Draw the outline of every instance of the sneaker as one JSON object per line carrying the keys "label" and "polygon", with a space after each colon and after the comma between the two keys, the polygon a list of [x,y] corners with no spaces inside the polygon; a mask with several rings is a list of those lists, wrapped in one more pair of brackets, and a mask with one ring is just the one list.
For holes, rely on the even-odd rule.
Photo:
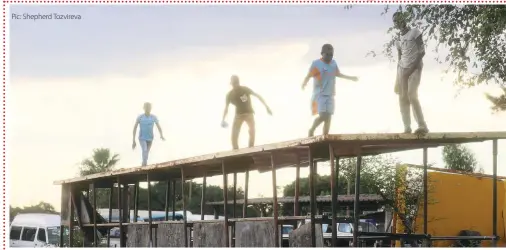
{"label": "sneaker", "polygon": [[411,134],[412,132],[411,128],[405,128],[403,133],[406,134]]}
{"label": "sneaker", "polygon": [[417,134],[427,134],[429,132],[428,128],[424,127],[420,127],[414,132]]}

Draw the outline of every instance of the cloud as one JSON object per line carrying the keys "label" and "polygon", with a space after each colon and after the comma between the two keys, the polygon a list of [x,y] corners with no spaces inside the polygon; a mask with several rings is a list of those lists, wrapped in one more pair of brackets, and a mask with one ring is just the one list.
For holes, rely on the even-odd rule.
{"label": "cloud", "polygon": [[[89,155],[92,149],[98,147],[107,147],[120,154],[122,167],[138,166],[139,153],[130,150],[132,128],[135,116],[140,113],[144,101],[153,101],[154,111],[159,117],[168,141],[163,143],[158,140],[154,145],[149,162],[159,162],[229,149],[229,131],[220,128],[219,123],[224,101],[224,97],[229,88],[228,80],[231,72],[239,73],[244,82],[267,99],[279,117],[284,117],[282,110],[292,104],[282,102],[276,93],[285,88],[287,94],[300,93],[298,85],[300,75],[293,73],[293,65],[298,64],[297,56],[307,47],[299,44],[289,44],[281,46],[264,46],[264,48],[247,48],[243,51],[238,50],[212,57],[203,57],[190,67],[186,64],[169,67],[155,63],[151,64],[152,69],[142,78],[115,77],[62,79],[39,79],[27,78],[10,86],[10,106],[13,114],[18,114],[10,119],[9,159],[12,166],[10,176],[12,190],[13,204],[30,204],[34,198],[47,200],[53,204],[59,204],[59,187],[51,185],[53,180],[76,176],[76,164]],[[272,121],[266,116],[258,102],[254,102],[258,112],[258,129],[262,131],[258,136],[258,143],[265,143],[285,137],[290,135],[282,132],[277,138],[270,135]],[[21,185],[26,182],[40,185],[46,195],[34,197],[25,193]],[[199,138],[207,138],[204,142],[196,143]],[[287,67],[275,68],[284,63],[288,63]],[[295,50],[291,57],[283,55]],[[276,52],[280,52],[281,56],[276,56]]]}
{"label": "cloud", "polygon": [[[268,116],[259,102],[254,100],[257,117],[257,143],[262,144],[305,137],[313,117],[309,114],[309,91],[300,91],[300,84],[312,60],[319,57],[321,43],[330,42],[336,46],[336,59],[347,74],[360,76],[360,82],[355,83],[339,80],[332,133],[393,132],[402,130],[396,95],[392,91],[396,66],[380,58],[372,59],[363,57],[368,50],[380,46],[384,37],[382,23],[360,18],[377,12],[364,7],[363,12],[340,12],[330,15],[336,9],[323,7],[317,8],[258,8],[259,13],[247,8],[227,7],[227,18],[220,19],[220,8],[145,8],[152,19],[125,19],[123,15],[132,15],[139,9],[131,8],[93,7],[66,9],[70,11],[79,10],[88,15],[87,23],[17,23],[17,34],[12,34],[12,81],[9,87],[9,119],[9,153],[11,204],[15,205],[35,203],[43,199],[59,207],[60,187],[52,185],[53,180],[76,176],[77,164],[97,147],[106,147],[121,155],[120,167],[139,166],[140,152],[130,150],[134,117],[141,112],[143,102],[150,101],[162,124],[167,142],[155,141],[149,162],[160,162],[229,149],[230,130],[222,129],[219,125],[231,74],[239,74],[243,83],[262,95],[272,108],[275,116]],[[504,128],[506,119],[488,114],[488,104],[477,89],[462,92],[458,98],[454,97],[455,89],[450,83],[440,81],[441,70],[425,67],[420,94],[431,131],[491,130]],[[401,155],[405,161],[416,163],[422,159],[416,151]],[[289,171],[280,173],[279,186],[288,183],[295,177]],[[251,186],[260,183],[266,175],[251,174]],[[26,181],[40,189],[37,195],[25,191]],[[272,193],[269,187],[260,186],[251,195]],[[291,18],[291,22],[276,17],[274,9]],[[193,20],[187,25],[175,25],[170,18],[180,21]],[[265,14],[265,21],[257,21],[261,10],[271,10]],[[241,133],[241,146],[247,141],[247,133]],[[215,178],[210,184],[221,184],[221,179]],[[145,23],[166,21],[152,26]],[[241,25],[236,21],[248,16]],[[373,27],[359,24],[368,21]],[[41,39],[43,46],[35,42],[36,38]],[[193,35],[184,35],[185,28]],[[83,25],[80,30],[71,25]],[[196,31],[203,31],[195,38]],[[357,21],[356,27],[350,20]],[[200,20],[207,20],[204,26]]]}
{"label": "cloud", "polygon": [[[10,21],[11,60],[10,65],[12,78],[30,77],[47,79],[97,76],[115,74],[127,75],[131,77],[143,77],[147,69],[145,63],[162,55],[170,57],[182,50],[198,47],[210,49],[221,48],[225,50],[244,45],[259,45],[282,41],[286,43],[296,43],[307,37],[338,37],[340,41],[351,33],[360,33],[379,26],[382,22],[366,23],[372,16],[357,14],[359,10],[347,11],[341,6],[251,6],[247,8],[240,6],[155,6],[81,6],[13,6],[11,13],[69,13],[82,15],[82,19],[70,21],[42,20],[37,21],[15,20]],[[361,8],[364,10],[376,12],[375,8]],[[347,26],[350,21],[354,26]],[[195,54],[189,51],[188,55]]]}

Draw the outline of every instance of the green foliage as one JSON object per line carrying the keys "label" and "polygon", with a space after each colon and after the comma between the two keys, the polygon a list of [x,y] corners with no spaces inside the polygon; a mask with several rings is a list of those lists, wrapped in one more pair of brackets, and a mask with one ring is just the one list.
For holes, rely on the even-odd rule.
{"label": "green foliage", "polygon": [[503,87],[502,89],[504,93],[503,94],[499,96],[495,96],[488,94],[486,94],[486,98],[492,103],[492,105],[491,109],[495,112],[506,111],[506,87]]}
{"label": "green foliage", "polygon": [[82,161],[79,171],[79,175],[82,176],[105,172],[113,170],[116,165],[119,161],[119,154],[112,154],[108,148],[98,148],[93,150],[93,153],[91,157]]}
{"label": "green foliage", "polygon": [[[338,194],[354,194],[355,190],[356,160],[355,158],[349,158],[347,159],[340,159],[339,164],[339,174],[337,182],[337,188]],[[315,179],[316,187],[315,187],[317,195],[330,195],[330,176],[328,175],[320,176],[322,175],[316,175]],[[309,196],[309,181],[308,177],[301,177],[299,182],[300,186],[299,194],[302,196]],[[371,193],[372,191],[367,184],[369,180],[370,176],[363,176],[362,174],[361,179],[360,193]],[[295,180],[293,182],[283,187],[283,196],[295,196]],[[362,171],[370,159],[366,157],[367,158],[363,158],[363,163]],[[328,161],[323,163],[318,163],[324,166],[329,166]]]}
{"label": "green foliage", "polygon": [[442,151],[444,163],[445,163],[445,168],[460,171],[472,173],[476,171],[477,166],[477,162],[474,153],[469,150],[468,148],[463,145],[459,144],[448,145],[444,146]]}
{"label": "green foliage", "polygon": [[[463,86],[471,86],[491,82],[503,84],[506,80],[506,6],[501,5],[401,5],[396,8],[395,12],[400,12],[407,23],[417,27],[423,32],[425,40],[437,42],[434,50],[437,54],[436,62],[448,64],[447,72],[452,71],[458,75],[454,83]],[[399,36],[398,31],[394,29],[392,21],[392,26],[387,32],[392,35],[391,40],[384,44],[383,54],[392,59],[392,52],[395,42]],[[386,13],[391,9],[388,5],[382,14]],[[449,53],[443,53],[440,48],[447,49]]]}
{"label": "green foliage", "polygon": [[[202,184],[194,182],[186,181],[185,184],[185,198],[187,211],[199,214],[201,210]],[[165,205],[167,186],[167,182],[151,182],[151,204],[152,210],[159,211],[165,211]],[[207,184],[206,189],[205,202],[223,201],[223,190],[221,187]],[[109,208],[109,189],[97,189],[97,208]],[[148,192],[147,188],[139,187],[139,210],[148,210],[147,204],[148,198]],[[183,210],[183,203],[181,193],[181,186],[180,182],[176,181],[176,199],[175,206],[176,210]],[[117,208],[117,188],[113,188],[112,208]],[[244,190],[239,186],[236,191],[236,199],[244,199]],[[228,186],[228,193],[229,201],[233,196],[233,186]],[[204,213],[208,214],[212,214],[212,212],[206,205]],[[169,210],[172,211],[172,201],[169,199]],[[242,207],[237,206],[238,211],[242,211]],[[90,202],[92,199],[92,194],[90,191]],[[191,186],[191,196],[190,193],[190,184]],[[230,215],[232,215],[230,208]]]}
{"label": "green foliage", "polygon": [[[119,155],[111,153],[109,149],[105,148],[94,149],[91,157],[82,161],[80,168],[80,175],[82,176],[109,171],[113,170],[119,161]],[[184,185],[185,193],[184,195],[186,203],[187,210],[193,213],[200,213],[202,185],[195,182],[186,181]],[[151,205],[153,210],[163,211],[165,208],[165,201],[167,186],[167,182],[151,182]],[[219,201],[223,201],[223,190],[220,186],[207,185],[206,192],[205,202]],[[97,189],[97,208],[109,208],[109,199],[110,189]],[[148,193],[147,188],[139,188],[139,210],[147,210],[147,205]],[[176,182],[175,188],[176,190],[176,210],[182,210],[181,182]],[[113,188],[113,197],[111,207],[117,208],[117,189]],[[244,199],[244,191],[239,187],[236,192],[237,199]],[[228,186],[228,194],[231,199],[233,192],[233,187]],[[90,202],[93,198],[93,194],[90,190]],[[205,211],[211,214],[212,211]]]}
{"label": "green foliage", "polygon": [[[348,158],[346,159],[340,159],[339,164],[339,173],[336,182],[338,195],[355,194],[356,158]],[[316,175],[315,177],[315,189],[316,195],[320,196],[331,195],[330,185],[331,175]],[[360,193],[370,194],[375,193],[369,187],[368,183],[370,180],[370,176],[361,174]],[[309,196],[310,194],[308,177],[301,177],[299,181],[300,186],[299,193],[300,196]],[[283,196],[295,196],[295,180],[292,183],[288,184],[283,187]],[[293,215],[293,206],[286,206],[281,209],[283,215]],[[301,214],[306,214],[310,212],[309,207],[301,206]],[[329,162],[318,163],[318,168],[323,167],[328,167]],[[363,158],[363,164],[362,171],[366,165],[367,167],[368,158]]]}
{"label": "green foliage", "polygon": [[[83,176],[105,172],[113,170],[119,161],[119,155],[111,153],[110,149],[106,148],[98,148],[94,149],[91,157],[83,160],[80,165],[79,170],[79,175]],[[96,194],[97,208],[109,208],[109,195],[110,191],[106,189],[96,189]],[[90,246],[91,242],[86,242],[82,231],[77,228],[73,228],[74,234],[72,246]],[[88,199],[89,197],[90,203],[93,199],[94,193],[90,190]],[[117,199],[113,199],[113,202],[117,202]],[[68,244],[68,238],[67,241],[65,244]]]}
{"label": "green foliage", "polygon": [[[315,179],[316,186],[315,189],[317,195],[330,195],[330,175],[317,175]],[[309,196],[309,181],[308,177],[302,177],[299,182],[300,186],[299,195],[302,196]],[[347,189],[347,184],[346,177],[342,174],[340,174],[338,180],[337,186],[338,194],[348,194]],[[293,182],[284,186],[283,193],[284,196],[295,196],[295,180]],[[366,193],[368,192],[366,183],[367,179],[361,178],[361,193]],[[351,189],[349,194],[354,194],[354,178],[350,180],[351,185]]]}
{"label": "green foliage", "polygon": [[[366,174],[372,176],[370,184],[370,188],[383,198],[386,206],[394,210],[399,217],[407,233],[415,232],[417,228],[416,219],[419,213],[420,208],[423,203],[423,170],[414,168],[408,168],[395,162],[389,158],[384,158],[383,160],[374,162],[370,165]],[[430,178],[428,176],[428,194],[433,191]],[[435,204],[434,200],[428,200],[428,204]]]}
{"label": "green foliage", "polygon": [[[106,148],[98,148],[93,150],[92,156],[82,161],[79,170],[79,175],[82,176],[105,172],[113,170],[119,161],[119,155],[111,153],[110,149]],[[97,208],[109,208],[109,191],[105,189],[96,189],[97,197]],[[94,194],[90,191],[90,202]],[[114,202],[117,200],[113,200]]]}
{"label": "green foliage", "polygon": [[38,204],[30,206],[20,207],[15,207],[9,206],[9,214],[10,220],[12,223],[12,221],[17,214],[30,213],[44,213],[55,214],[59,214],[51,204],[41,201]]}
{"label": "green foliage", "polygon": [[[383,156],[363,157],[361,171],[360,194],[376,194],[382,197],[386,206],[392,209],[397,213],[408,232],[414,232],[416,228],[415,219],[417,215],[423,195],[423,171],[416,169],[411,169],[403,171],[399,171],[400,167],[397,160],[388,155]],[[354,194],[354,182],[356,174],[356,158],[339,159],[339,178],[337,184],[338,194]],[[330,195],[330,176],[317,176],[316,189],[316,193],[320,195]],[[300,178],[300,195],[309,195],[309,186],[307,178]],[[293,183],[286,185],[283,191],[284,196],[294,196],[295,181]],[[284,213],[288,213],[293,212],[293,207],[286,207]],[[308,212],[302,207],[300,212],[304,213]],[[397,187],[403,187],[400,191]],[[431,190],[429,185],[429,191]]]}
{"label": "green foliage", "polygon": [[[184,189],[185,189],[184,197],[186,202],[186,207],[189,212],[200,214],[201,209],[202,184],[191,181],[191,200],[190,197],[190,181],[186,181]],[[165,210],[165,202],[167,183],[165,182],[159,182],[157,183],[153,183],[151,189],[152,209],[161,211]],[[221,187],[207,184],[206,187],[205,202],[222,201],[223,199],[223,190]],[[147,210],[147,202],[148,196],[147,189],[143,188],[139,188],[139,210]],[[181,186],[180,182],[176,182],[176,210],[182,210],[183,206],[183,202],[181,192]],[[236,199],[244,199],[244,192],[241,187],[238,187],[236,191]],[[228,196],[230,200],[233,196],[233,186],[228,186]],[[213,211],[204,210],[208,214],[212,214]],[[169,210],[171,210],[172,201],[168,201],[170,202]],[[208,209],[207,206],[204,208]]]}

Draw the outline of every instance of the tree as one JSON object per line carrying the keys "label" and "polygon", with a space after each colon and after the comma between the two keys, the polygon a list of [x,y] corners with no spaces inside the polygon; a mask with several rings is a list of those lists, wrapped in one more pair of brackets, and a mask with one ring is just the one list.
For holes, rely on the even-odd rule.
{"label": "tree", "polygon": [[[272,202],[269,202],[265,203],[259,203],[251,204],[247,207],[250,208],[256,216],[251,216],[254,217],[272,217],[273,215],[273,206]],[[280,214],[283,214],[283,209],[282,207],[278,207],[281,208],[277,211],[282,213]],[[259,198],[264,198],[264,196],[263,195],[259,195]],[[248,217],[252,215],[248,214]]]}
{"label": "tree", "polygon": [[[120,159],[118,154],[112,154],[109,148],[97,148],[94,149],[91,157],[83,160],[80,165],[79,171],[79,175],[82,176],[105,172],[113,170],[118,163]],[[108,198],[110,191],[102,189],[97,189],[97,208],[109,208],[109,200]],[[90,192],[90,197],[94,196]]]}
{"label": "tree", "polygon": [[[176,196],[176,210],[182,210],[183,206],[183,202],[182,197],[185,198],[186,206],[187,211],[194,213],[200,214],[201,208],[202,189],[203,185],[192,181],[185,181],[185,191],[184,196],[181,195],[181,186],[180,182],[176,182],[175,188]],[[167,183],[165,182],[156,182],[151,184],[151,204],[152,210],[156,210],[161,211],[165,210],[165,202]],[[223,201],[223,188],[213,185],[206,185],[205,203],[219,201]],[[139,188],[139,210],[147,210],[147,202],[148,196],[147,189],[143,188]],[[236,199],[244,199],[244,192],[241,187],[238,187],[236,191]],[[228,193],[229,201],[233,196],[233,186],[228,186]],[[206,206],[204,212],[205,213],[212,213]],[[229,215],[232,215],[232,209],[229,210]],[[169,210],[171,210],[173,206],[169,205]],[[190,196],[190,184],[192,187]],[[240,211],[239,205],[236,211]]]}
{"label": "tree", "polygon": [[[399,164],[398,160],[388,155],[363,157],[361,169],[361,182],[360,193],[365,194],[376,194],[382,197],[384,205],[395,212],[400,219],[407,233],[415,232],[416,228],[416,220],[423,196],[423,174],[422,170],[416,169],[408,169]],[[356,159],[341,159],[340,162],[338,188],[338,194],[350,194],[355,192],[354,187]],[[316,194],[330,194],[330,176],[317,176]],[[307,178],[300,178],[300,195],[309,195],[309,188]],[[294,192],[294,182],[285,186],[284,193],[285,196],[293,196]],[[289,210],[294,208],[288,207],[283,209]],[[429,185],[428,193],[432,187]],[[431,199],[430,204],[435,203]],[[303,207],[300,212],[304,212]],[[340,180],[346,180],[344,183]]]}
{"label": "tree", "polygon": [[[411,233],[415,232],[417,228],[416,219],[422,204],[423,196],[423,170],[419,169],[408,168],[400,164],[394,159],[387,156],[380,156],[376,161],[371,161],[367,171],[362,175],[367,175],[371,176],[369,184],[371,189],[375,190],[375,193],[379,195],[383,198],[385,206],[393,210],[401,221],[406,233]],[[428,193],[432,192],[432,185],[429,177],[428,182]],[[428,200],[429,204],[433,204],[434,200]]]}
{"label": "tree", "polygon": [[[399,5],[395,11],[401,13],[407,23],[420,28],[423,33],[426,43],[431,40],[436,44],[433,49],[437,54],[436,60],[439,64],[446,63],[448,66],[444,73],[451,71],[457,74],[453,84],[470,87],[490,82],[505,86],[506,77],[506,6],[502,5],[413,5],[405,6]],[[387,33],[392,35],[390,40],[384,44],[384,49],[382,53],[392,60],[392,53],[395,43],[399,38],[399,32],[393,26],[388,29]],[[487,99],[492,101],[492,111],[506,111],[506,88],[504,94],[498,97],[487,95]],[[382,15],[386,14],[391,9],[387,4]],[[371,51],[368,55],[376,56],[378,53]],[[441,48],[449,52],[440,51]]]}
{"label": "tree", "polygon": [[[110,149],[106,148],[97,148],[93,150],[92,156],[88,158],[81,161],[79,168],[79,175],[83,176],[105,172],[113,170],[119,161],[119,155],[111,153]],[[109,208],[109,198],[110,191],[103,189],[96,189],[96,196],[97,208]],[[84,244],[87,245],[92,244],[85,241],[82,230],[73,229],[76,233],[72,245],[75,246],[80,246]],[[88,198],[90,201],[93,200],[94,193],[90,192]],[[114,203],[117,199],[113,199]]]}
{"label": "tree", "polygon": [[[330,184],[330,180],[331,180],[329,175],[315,175],[315,192],[317,196],[330,195],[331,193]],[[309,177],[304,177],[299,179],[299,186],[300,184],[299,193],[300,196],[310,196],[309,181]],[[337,182],[337,190],[338,194],[342,195],[347,194],[347,181],[341,181],[345,179],[343,174],[340,173],[339,178]],[[295,196],[295,180],[293,182],[284,186],[283,191],[283,196]],[[281,210],[283,215],[293,215],[294,211],[292,206],[283,206]],[[301,214],[306,214],[310,212],[310,208],[307,206],[300,206]],[[361,187],[365,186],[362,182]],[[363,193],[363,189],[361,188],[361,189]]]}
{"label": "tree", "polygon": [[473,152],[471,152],[468,148],[461,144],[453,144],[444,146],[442,152],[443,156],[443,160],[445,164],[445,168],[465,172],[472,173],[476,171],[477,163],[476,159]]}
{"label": "tree", "polygon": [[44,213],[55,214],[59,214],[51,204],[41,201],[38,204],[30,206],[20,207],[15,207],[9,206],[10,210],[9,217],[10,215],[10,220],[12,223],[12,221],[16,215],[26,213]]}
{"label": "tree", "polygon": [[[447,71],[451,70],[457,74],[456,85],[471,86],[491,82],[502,84],[506,81],[506,6],[498,5],[411,5],[405,6],[401,5],[397,7],[396,12],[401,13],[407,23],[415,25],[424,33],[425,40],[437,42],[434,51],[439,54],[436,60],[440,63],[449,63]],[[392,26],[387,32],[392,35],[391,40],[385,44],[383,53],[391,58],[394,45],[400,34]],[[448,49],[448,53],[441,53],[440,48]],[[387,13],[391,6],[387,6],[382,14]],[[439,58],[442,54],[446,54],[445,59]]]}
{"label": "tree", "polygon": [[[339,175],[337,185],[338,186],[337,190],[338,194],[354,194],[355,190],[355,181],[356,171],[355,173],[356,165],[356,158],[348,158],[346,159],[340,159],[339,164]],[[315,178],[316,187],[315,188],[316,195],[330,195],[330,175],[324,175],[322,176],[317,174]],[[302,196],[309,196],[309,180],[307,177],[299,178],[300,189],[298,193]],[[295,196],[295,181],[292,182],[283,187],[283,196]],[[361,193],[368,193],[373,191],[368,189],[368,185],[366,184],[369,180],[370,176],[362,176],[360,190]],[[362,162],[362,171],[366,168],[369,158],[365,157]],[[320,164],[327,167],[329,162],[324,162]]]}
{"label": "tree", "polygon": [[496,112],[502,111],[506,111],[506,87],[503,87],[502,89],[504,93],[502,95],[498,96],[497,97],[489,94],[486,94],[487,99],[492,103],[492,105],[491,109]]}
{"label": "tree", "polygon": [[[349,195],[355,193],[356,164],[357,164],[356,158],[345,158],[339,160],[339,174],[337,182],[337,191],[338,195]],[[373,176],[374,175],[368,174],[369,169],[372,164],[380,159],[376,157],[363,157],[362,160],[361,170],[360,193],[365,194],[376,194],[376,189],[372,189],[373,185],[371,184]],[[330,184],[330,175],[321,176],[316,174],[315,181],[316,185],[315,190],[316,195],[331,195]],[[307,177],[300,178],[299,183],[300,187],[299,194],[302,196],[309,196],[309,181]],[[283,196],[294,196],[295,192],[295,181],[283,187]],[[283,214],[288,215],[293,213],[293,206],[288,206],[283,208]],[[309,207],[301,207],[301,214],[309,213]],[[327,165],[330,163],[325,161],[322,165]],[[347,208],[347,215],[349,215],[349,208]]]}
{"label": "tree", "polygon": [[113,170],[116,165],[119,161],[119,155],[117,154],[112,155],[109,148],[98,148],[93,150],[93,153],[91,157],[82,161],[80,168],[80,176],[84,176],[99,173],[105,172]]}

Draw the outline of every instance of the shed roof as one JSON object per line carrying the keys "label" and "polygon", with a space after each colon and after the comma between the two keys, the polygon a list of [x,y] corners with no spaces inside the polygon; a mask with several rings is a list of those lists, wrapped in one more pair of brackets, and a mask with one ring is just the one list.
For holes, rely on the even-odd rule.
{"label": "shed roof", "polygon": [[222,174],[222,161],[228,172],[244,172],[248,170],[264,172],[271,169],[271,154],[273,154],[277,168],[291,167],[296,166],[298,162],[304,165],[308,163],[309,153],[311,147],[314,160],[329,159],[329,145],[333,146],[334,152],[337,157],[353,157],[359,154],[363,156],[440,146],[447,144],[477,142],[495,139],[506,139],[506,131],[502,132],[463,132],[441,133],[430,133],[423,137],[412,134],[392,133],[370,134],[337,134],[317,136],[235,150],[221,152],[159,163],[141,167],[124,168],[97,174],[57,181],[53,183],[59,185],[72,183],[85,184],[95,181],[99,187],[100,183],[109,185],[116,182],[117,177],[122,177],[122,182],[129,183],[146,180],[146,173],[150,172],[150,181],[164,181],[170,179],[179,179],[181,175],[181,168],[184,168],[185,178],[189,179]]}

